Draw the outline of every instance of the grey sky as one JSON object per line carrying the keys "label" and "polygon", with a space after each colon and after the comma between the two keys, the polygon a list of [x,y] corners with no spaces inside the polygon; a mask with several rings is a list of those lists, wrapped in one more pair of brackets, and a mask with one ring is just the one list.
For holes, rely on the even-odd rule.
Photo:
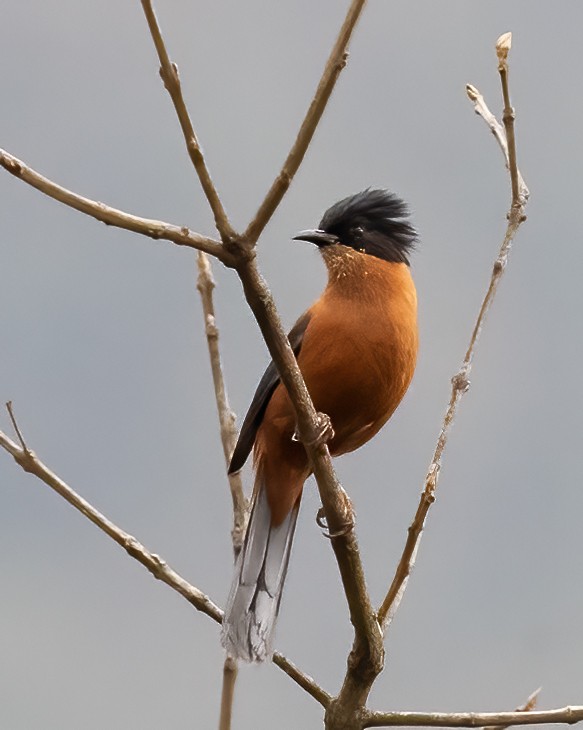
{"label": "grey sky", "polygon": [[[408,200],[422,238],[412,263],[420,300],[421,354],[414,385],[392,421],[370,445],[335,462],[344,485],[352,496],[371,595],[380,601],[402,548],[449,395],[449,379],[459,365],[505,226],[509,187],[499,150],[464,96],[465,82],[476,84],[496,113],[501,107],[494,44],[499,34],[512,29],[511,81],[521,166],[532,200],[476,357],[471,389],[460,408],[415,573],[388,640],[387,667],[370,700],[380,709],[510,710],[542,683],[542,707],[582,703],[583,551],[581,469],[583,258],[580,217],[582,29],[581,3],[371,1],[352,43],[350,59],[294,185],[260,241],[260,262],[288,326],[319,293],[325,271],[314,248],[288,239],[298,230],[314,226],[328,204],[370,185],[385,185]],[[109,228],[61,206],[0,171],[2,285],[0,289],[0,402],[11,399],[31,447],[74,488],[222,605],[231,576],[230,510],[191,252]],[[0,727],[12,730],[207,728],[217,724],[222,658],[216,626],[148,573],[44,486],[0,454]],[[174,112],[161,84],[140,3],[4,0],[0,8],[0,145],[51,178],[81,193],[138,214],[170,220],[210,235],[213,224],[186,154]],[[347,5],[336,1],[159,2],[156,7],[217,187],[236,227],[245,226],[284,159],[309,101]],[[276,644],[329,691],[338,689],[352,635],[332,551],[313,520],[319,502],[311,482],[304,498]],[[215,266],[224,363],[232,406],[242,417],[268,357],[234,274]],[[236,730],[320,728],[320,707],[273,666],[241,670],[236,702]]]}

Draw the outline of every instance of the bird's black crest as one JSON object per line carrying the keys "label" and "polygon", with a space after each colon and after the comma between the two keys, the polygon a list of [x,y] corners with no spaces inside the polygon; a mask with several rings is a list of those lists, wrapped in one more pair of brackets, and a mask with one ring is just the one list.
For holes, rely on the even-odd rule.
{"label": "bird's black crest", "polygon": [[390,262],[400,262],[409,264],[408,256],[414,245],[416,238],[416,231],[406,219],[408,212],[407,205],[393,193],[383,189],[367,189],[361,192],[341,200],[327,210],[319,225],[319,229],[338,237],[339,243]]}

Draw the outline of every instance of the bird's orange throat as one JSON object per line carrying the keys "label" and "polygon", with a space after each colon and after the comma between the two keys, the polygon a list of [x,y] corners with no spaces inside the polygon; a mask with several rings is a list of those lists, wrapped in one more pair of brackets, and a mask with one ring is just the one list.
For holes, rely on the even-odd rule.
{"label": "bird's orange throat", "polygon": [[404,263],[388,262],[341,245],[322,247],[321,252],[328,271],[329,279],[326,294],[343,298],[352,299],[383,305],[387,300],[395,297],[404,300],[403,304],[409,311],[409,317],[416,319],[417,301],[415,286],[408,265]]}

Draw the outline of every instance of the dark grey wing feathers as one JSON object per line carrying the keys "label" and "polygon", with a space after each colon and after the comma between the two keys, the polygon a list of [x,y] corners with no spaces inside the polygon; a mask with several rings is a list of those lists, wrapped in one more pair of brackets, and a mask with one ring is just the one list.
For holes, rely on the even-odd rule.
{"label": "dark grey wing feathers", "polygon": [[[267,368],[257,387],[256,391],[241,428],[238,440],[232,456],[228,472],[230,474],[239,471],[243,466],[253,447],[257,431],[263,419],[264,414],[271,397],[280,380],[275,366],[272,360]],[[298,320],[288,334],[288,339],[296,357],[300,351],[304,335],[311,318],[309,309]]]}

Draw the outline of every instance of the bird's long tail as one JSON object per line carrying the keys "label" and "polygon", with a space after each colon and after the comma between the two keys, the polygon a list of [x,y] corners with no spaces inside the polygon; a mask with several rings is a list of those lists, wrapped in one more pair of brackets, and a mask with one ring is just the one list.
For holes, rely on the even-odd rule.
{"label": "bird's long tail", "polygon": [[247,662],[260,662],[271,657],[273,635],[283,589],[299,507],[299,498],[282,523],[274,527],[261,472],[259,469],[249,522],[243,546],[236,563],[234,577],[223,620],[221,638],[222,644],[230,655]]}

